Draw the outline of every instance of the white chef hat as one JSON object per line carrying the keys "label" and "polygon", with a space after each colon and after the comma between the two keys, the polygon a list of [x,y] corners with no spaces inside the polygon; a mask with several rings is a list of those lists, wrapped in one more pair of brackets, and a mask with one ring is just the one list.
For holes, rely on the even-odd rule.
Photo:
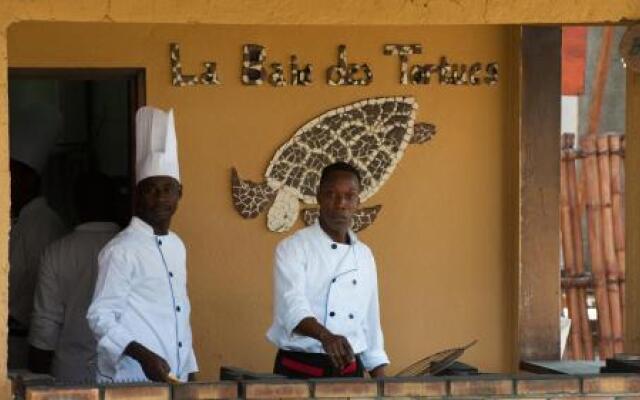
{"label": "white chef hat", "polygon": [[153,107],[142,107],[137,111],[136,118],[136,183],[146,178],[154,176],[171,176],[180,182],[177,149],[177,144],[173,113],[173,110],[166,112]]}
{"label": "white chef hat", "polygon": [[50,153],[58,138],[62,122],[62,116],[57,109],[46,103],[30,103],[12,109],[10,115],[10,157],[29,166],[40,175],[46,166]]}

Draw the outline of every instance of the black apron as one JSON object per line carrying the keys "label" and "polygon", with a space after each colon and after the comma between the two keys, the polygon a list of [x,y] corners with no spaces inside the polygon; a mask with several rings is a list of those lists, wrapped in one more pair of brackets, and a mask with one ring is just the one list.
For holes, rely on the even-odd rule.
{"label": "black apron", "polygon": [[364,377],[364,369],[360,357],[356,355],[356,360],[351,363],[341,370],[334,367],[329,356],[323,353],[309,353],[283,350],[279,350],[276,356],[273,373],[296,379],[320,378],[329,377]]}

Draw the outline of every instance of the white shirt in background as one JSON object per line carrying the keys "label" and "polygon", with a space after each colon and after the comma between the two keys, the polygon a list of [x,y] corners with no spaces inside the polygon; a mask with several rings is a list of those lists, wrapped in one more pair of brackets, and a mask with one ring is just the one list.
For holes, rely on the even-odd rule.
{"label": "white shirt in background", "polygon": [[98,269],[98,254],[103,247],[119,231],[118,224],[107,222],[89,222],[76,227],[73,232],[49,245],[45,251],[42,261],[36,291],[29,335],[29,342],[34,347],[55,352],[52,365],[52,375],[59,381],[87,381],[94,380],[96,376],[95,362],[96,342],[86,320],[86,314],[93,295]]}
{"label": "white shirt in background", "polygon": [[30,322],[36,283],[42,254],[49,244],[66,233],[65,226],[59,217],[48,205],[44,197],[37,197],[23,207],[20,212],[15,224],[11,229],[9,244],[9,260],[10,264],[9,277],[9,315],[26,328]]}
{"label": "white shirt in background", "polygon": [[97,340],[98,379],[116,381],[128,380],[141,381],[147,380],[139,362],[124,354],[126,346],[132,341],[136,341],[165,359],[171,368],[171,373],[181,380],[186,381],[189,373],[196,372],[198,368],[192,345],[192,334],[189,320],[190,305],[187,293],[186,251],[184,245],[178,236],[172,232],[161,236],[155,235],[151,226],[135,216],[129,226],[108,243],[99,255],[99,271],[93,301],[88,310],[87,318]]}

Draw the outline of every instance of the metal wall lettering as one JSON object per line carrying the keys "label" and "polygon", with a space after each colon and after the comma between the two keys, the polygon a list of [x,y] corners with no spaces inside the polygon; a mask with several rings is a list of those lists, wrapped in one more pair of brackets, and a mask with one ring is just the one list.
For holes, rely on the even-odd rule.
{"label": "metal wall lettering", "polygon": [[453,64],[452,67],[451,75],[449,79],[450,84],[457,85],[463,85],[468,83],[467,74],[467,68],[466,64]]}
{"label": "metal wall lettering", "polygon": [[272,85],[277,87],[286,86],[287,84],[286,80],[284,76],[284,69],[281,63],[272,63],[271,65],[272,71],[269,75],[269,83]]}
{"label": "metal wall lettering", "polygon": [[[415,54],[422,54],[422,46],[419,44],[386,44],[384,47],[384,55],[398,55],[400,62],[400,83],[405,85],[409,82],[408,73],[409,70],[408,65],[408,55]],[[412,77],[412,84],[418,84]],[[414,71],[420,73],[419,68]],[[427,84],[429,79],[427,74],[427,80]],[[422,76],[418,79],[422,81]],[[414,72],[410,73],[413,77]]]}
{"label": "metal wall lettering", "polygon": [[468,72],[466,64],[449,64],[446,57],[442,57],[439,65],[440,73],[439,84],[456,85],[465,85],[469,84]]}
{"label": "metal wall lettering", "polygon": [[462,63],[450,63],[445,56],[441,57],[440,61],[437,65],[429,64],[421,64],[409,65],[409,55],[416,54],[422,54],[422,46],[419,44],[385,44],[383,50],[385,55],[398,55],[400,71],[400,84],[405,85],[409,84],[416,85],[426,85],[431,83],[432,75],[437,74],[438,83],[442,85],[471,85],[476,86],[484,83],[490,85],[497,83],[498,79],[498,63],[493,63],[488,64],[484,70],[482,63],[477,62],[469,65]]}
{"label": "metal wall lettering", "polygon": [[253,44],[247,44],[243,46],[243,56],[242,79],[243,84],[248,85],[260,85],[264,83],[266,72],[263,65],[266,58],[266,50],[264,46]]}
{"label": "metal wall lettering", "polygon": [[373,79],[373,74],[369,66],[365,63],[356,63],[348,64],[347,60],[346,47],[345,45],[338,45],[338,64],[327,69],[327,83],[332,86],[355,85],[369,85]]}
{"label": "metal wall lettering", "polygon": [[438,67],[440,76],[439,80],[440,84],[455,85],[467,85],[469,84],[475,86],[479,85],[483,82],[488,85],[495,85],[498,81],[498,63],[488,63],[484,71],[485,75],[482,80],[479,75],[482,71],[482,63],[474,63],[469,67],[465,64],[449,64],[446,57],[442,57]]}
{"label": "metal wall lettering", "polygon": [[439,80],[438,80],[441,85],[444,84],[449,84],[451,83],[451,79],[450,79],[452,71],[452,68],[445,57],[441,57],[440,62],[438,66],[439,72]]}
{"label": "metal wall lettering", "polygon": [[430,84],[431,74],[439,72],[437,66],[430,64],[425,64],[423,65],[413,65],[410,72],[410,81],[412,85],[426,84]]}
{"label": "metal wall lettering", "polygon": [[200,83],[207,85],[214,85],[220,84],[217,73],[217,66],[215,62],[204,62],[203,64],[205,68],[205,72],[200,76]]}
{"label": "metal wall lettering", "polygon": [[178,43],[170,43],[170,56],[172,80],[172,85],[180,87],[185,86],[192,86],[200,84],[203,85],[217,85],[221,83],[218,76],[216,63],[208,61],[203,63],[205,71],[198,76],[194,75],[183,75],[180,57],[180,49]]}
{"label": "metal wall lettering", "polygon": [[[450,63],[445,55],[440,58],[439,63],[409,64],[409,55],[422,54],[423,50],[421,44],[384,44],[384,55],[394,55],[398,57],[401,85],[427,85],[436,81],[441,85],[452,85],[461,86],[465,85],[478,86],[483,84],[494,85],[498,83],[499,75],[498,62],[492,62],[485,64],[478,62],[470,63]],[[312,84],[313,64],[301,64],[296,54],[290,55],[289,72],[283,63],[275,62],[265,65],[267,61],[266,47],[258,44],[243,44],[242,81],[243,85],[258,86],[268,82],[272,87],[299,86],[308,86]],[[326,71],[326,84],[333,86],[366,86],[373,82],[373,69],[366,63],[348,63],[346,45],[340,44],[338,48],[337,64],[330,66]],[[170,61],[173,86],[214,85],[222,84],[217,71],[217,64],[212,61],[203,61],[204,71],[198,75],[183,75],[180,57],[180,48],[178,43],[170,43]]]}
{"label": "metal wall lettering", "polygon": [[482,82],[479,76],[478,75],[482,70],[482,64],[478,62],[476,62],[469,67],[469,73],[468,71],[469,79],[469,83],[472,85],[480,85]]}
{"label": "metal wall lettering", "polygon": [[487,76],[484,79],[485,83],[489,85],[495,85],[498,81],[498,63],[492,62],[494,63],[489,63],[486,68],[486,72]]}
{"label": "metal wall lettering", "polygon": [[311,78],[312,68],[312,64],[308,64],[303,68],[301,70],[298,64],[298,59],[296,55],[292,55],[290,59],[291,75],[291,85],[298,86],[309,86],[312,82]]}

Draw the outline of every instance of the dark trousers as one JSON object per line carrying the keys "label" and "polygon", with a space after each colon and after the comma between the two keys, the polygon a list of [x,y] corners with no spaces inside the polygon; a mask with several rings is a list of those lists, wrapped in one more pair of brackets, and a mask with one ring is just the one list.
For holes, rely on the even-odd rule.
{"label": "dark trousers", "polygon": [[364,377],[364,369],[359,356],[356,356],[356,360],[341,370],[339,370],[332,365],[330,357],[326,354],[320,353],[309,353],[283,350],[279,350],[276,356],[273,373],[283,375],[289,378],[301,379],[331,377]]}

